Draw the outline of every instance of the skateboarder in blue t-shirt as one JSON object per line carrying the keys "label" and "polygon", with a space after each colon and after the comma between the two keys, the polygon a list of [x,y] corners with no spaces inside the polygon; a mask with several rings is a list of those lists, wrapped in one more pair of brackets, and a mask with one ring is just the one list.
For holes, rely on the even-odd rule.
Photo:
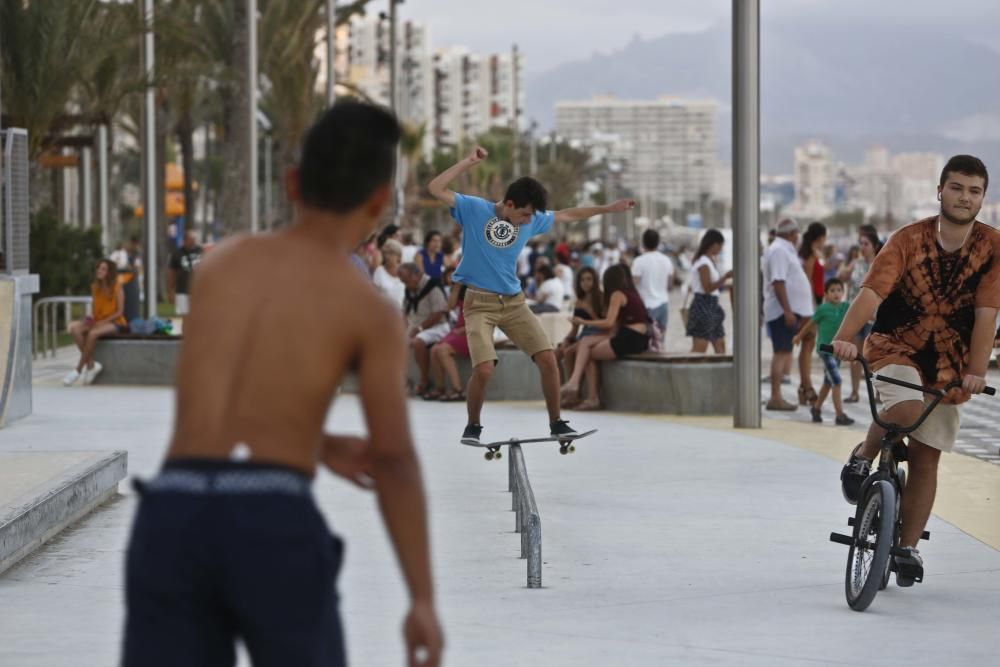
{"label": "skateboarder in blue t-shirt", "polygon": [[480,417],[486,389],[498,358],[493,343],[494,328],[499,327],[516,346],[531,357],[540,370],[542,386],[553,436],[572,436],[577,434],[560,415],[559,394],[560,381],[557,363],[552,346],[534,314],[528,309],[516,272],[517,257],[531,237],[548,232],[555,223],[567,223],[634,208],[635,201],[620,200],[606,206],[583,207],[553,211],[547,210],[547,191],[537,180],[524,176],[509,184],[502,202],[491,202],[478,197],[458,194],[448,188],[449,183],[488,156],[487,150],[477,146],[468,157],[448,169],[431,181],[428,188],[432,195],[450,206],[452,216],[463,229],[461,261],[452,279],[468,287],[463,307],[473,369],[467,392],[468,422],[462,437],[462,443],[479,444],[482,428]]}

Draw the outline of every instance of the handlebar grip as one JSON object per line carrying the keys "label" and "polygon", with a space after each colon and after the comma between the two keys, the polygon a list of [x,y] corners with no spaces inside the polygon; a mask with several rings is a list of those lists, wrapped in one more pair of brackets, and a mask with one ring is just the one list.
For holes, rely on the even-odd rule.
{"label": "handlebar grip", "polygon": [[819,344],[819,351],[826,353],[833,353],[835,348],[830,344]]}

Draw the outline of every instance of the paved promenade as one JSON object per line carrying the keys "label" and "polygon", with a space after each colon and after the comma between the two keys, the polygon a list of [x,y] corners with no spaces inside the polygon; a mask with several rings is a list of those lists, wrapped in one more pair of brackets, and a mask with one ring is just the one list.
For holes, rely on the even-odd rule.
{"label": "paved promenade", "polygon": [[[826,541],[830,530],[845,530],[849,509],[840,496],[837,478],[841,461],[858,432],[771,420],[755,433],[732,431],[729,419],[670,419],[603,413],[569,414],[574,427],[601,429],[569,456],[560,456],[555,446],[526,446],[526,461],[542,516],[544,589],[528,591],[506,485],[506,462],[484,462],[480,451],[457,444],[465,416],[461,405],[412,402],[411,414],[429,491],[439,603],[448,638],[447,665],[515,665],[578,666],[694,664],[774,665],[879,663],[904,665],[991,664],[1000,650],[1000,636],[995,630],[1000,614],[1000,466],[959,454],[946,457],[942,474],[941,515],[931,522],[932,540],[923,546],[928,569],[925,583],[907,591],[891,585],[864,615],[848,610],[842,593],[846,548]],[[123,483],[123,493],[0,578],[0,664],[9,667],[116,664],[122,619],[122,557],[136,498]],[[126,449],[132,475],[152,475],[162,456],[171,421],[172,393],[161,388],[63,388],[41,373],[36,388],[34,416],[0,432],[0,451]],[[340,585],[352,665],[377,667],[403,665],[399,627],[406,601],[373,498],[323,473],[316,483],[317,497],[333,529],[347,539],[346,562]],[[488,405],[484,418],[486,438],[538,434],[547,422],[541,404]],[[330,415],[328,428],[351,432],[362,424],[357,400],[344,395]]]}

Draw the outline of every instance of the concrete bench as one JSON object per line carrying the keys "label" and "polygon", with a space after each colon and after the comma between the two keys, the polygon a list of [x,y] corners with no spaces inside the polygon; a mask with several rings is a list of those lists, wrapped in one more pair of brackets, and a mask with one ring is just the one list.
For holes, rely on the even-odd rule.
{"label": "concrete bench", "polygon": [[180,336],[123,334],[108,336],[99,340],[94,353],[95,361],[101,363],[104,369],[96,379],[94,384],[105,385],[151,385],[164,386],[173,384],[175,367],[182,340]]}
{"label": "concrete bench", "polygon": [[[601,396],[604,407],[613,411],[685,415],[719,415],[732,413],[734,390],[732,386],[733,363],[731,355],[703,355],[684,353],[646,352],[620,360],[601,364]],[[105,367],[95,383],[110,385],[172,385],[181,338],[172,336],[125,336],[102,338],[95,351],[95,359]],[[499,364],[494,373],[487,395],[488,401],[543,400],[538,369],[529,357],[513,347],[497,345]],[[459,374],[464,386],[472,372],[469,359],[458,359]],[[357,379],[348,376],[343,383],[343,391],[357,392]],[[415,384],[420,376],[411,355],[408,377]]]}

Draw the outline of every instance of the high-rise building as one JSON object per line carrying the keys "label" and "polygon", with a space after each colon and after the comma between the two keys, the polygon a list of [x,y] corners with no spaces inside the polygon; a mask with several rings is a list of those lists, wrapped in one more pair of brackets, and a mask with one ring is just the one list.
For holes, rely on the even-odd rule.
{"label": "high-rise building", "polygon": [[715,134],[716,104],[710,101],[689,101],[672,98],[661,98],[657,100],[621,100],[609,97],[599,97],[589,101],[565,101],[556,103],[556,130],[563,138],[589,145],[601,144],[609,159],[620,161],[623,168],[622,183],[644,202],[664,203],[671,209],[698,209],[713,193],[716,179]]}
{"label": "high-rise building", "polygon": [[796,147],[794,172],[795,198],[788,210],[788,214],[810,221],[829,217],[834,211],[834,200],[836,180],[834,166],[829,149],[821,143],[814,141],[802,146]]}

